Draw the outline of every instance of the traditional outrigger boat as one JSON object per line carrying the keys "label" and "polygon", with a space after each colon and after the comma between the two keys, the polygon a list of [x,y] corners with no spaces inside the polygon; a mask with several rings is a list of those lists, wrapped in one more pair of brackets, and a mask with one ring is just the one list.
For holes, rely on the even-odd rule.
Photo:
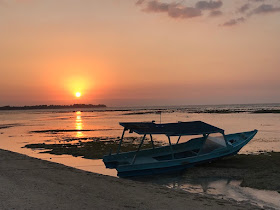
{"label": "traditional outrigger boat", "polygon": [[[107,168],[115,168],[118,172],[118,176],[123,177],[145,175],[155,174],[181,170],[203,163],[212,161],[221,158],[237,154],[241,148],[247,144],[256,134],[257,130],[239,133],[225,135],[224,130],[201,121],[195,121],[191,122],[183,122],[163,124],[157,124],[153,122],[132,122],[120,123],[124,128],[116,154],[110,154],[103,157],[103,161]],[[124,135],[126,131],[133,132],[143,136],[143,137],[137,151],[120,153],[120,149],[123,141]],[[164,135],[168,137],[169,146],[154,147],[153,135]],[[147,136],[149,136],[153,147],[149,149],[140,150],[143,143]],[[202,135],[202,137],[195,138],[183,143],[179,143],[182,136],[192,136],[194,135]],[[176,143],[171,144],[171,137],[175,136],[178,137]],[[209,134],[222,134],[218,137],[213,137]]]}

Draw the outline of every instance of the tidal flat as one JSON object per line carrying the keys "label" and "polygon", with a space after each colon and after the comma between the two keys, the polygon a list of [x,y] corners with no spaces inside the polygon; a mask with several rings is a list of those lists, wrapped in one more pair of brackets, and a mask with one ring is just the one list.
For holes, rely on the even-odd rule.
{"label": "tidal flat", "polygon": [[[52,129],[50,130],[38,130],[30,131],[30,133],[48,133],[55,134],[59,133],[72,132],[77,132],[77,130],[75,129]],[[109,131],[114,129],[80,129],[79,132],[83,132],[96,131]]]}
{"label": "tidal flat", "polygon": [[[116,152],[118,148],[119,143],[119,139],[115,141],[113,138],[105,137],[106,138],[96,137],[91,138],[79,139],[67,139],[58,144],[48,144],[44,143],[34,144],[29,144],[25,145],[25,148],[45,150],[40,153],[47,153],[57,155],[64,155],[62,154],[71,155],[75,157],[80,156],[84,158],[91,159],[102,159],[103,156],[107,154]],[[124,138],[121,148],[121,152],[135,151],[138,147],[141,140],[141,138],[133,137]],[[150,141],[145,141],[141,148],[144,149],[152,148],[152,145]],[[162,143],[155,141],[154,144],[156,147],[162,145]],[[65,143],[71,141],[71,143]]]}
{"label": "tidal flat", "polygon": [[279,165],[280,161],[280,152],[267,152],[269,153],[253,154],[239,154],[234,156],[221,159],[216,161],[209,164],[204,164],[193,168],[185,172],[183,176],[189,177],[204,178],[208,176],[215,177],[236,179],[242,181],[241,184],[242,187],[248,187],[258,189],[277,191],[280,193],[280,169]]}
{"label": "tidal flat", "polygon": [[[223,199],[233,199],[237,201],[244,201],[261,206],[269,206],[276,209],[280,209],[279,196],[279,184],[274,180],[279,180],[277,165],[280,148],[279,130],[280,124],[278,113],[252,113],[252,111],[263,110],[279,110],[280,105],[238,105],[227,106],[183,107],[172,107],[130,108],[102,109],[94,110],[90,109],[78,110],[35,110],[1,111],[0,116],[2,129],[0,131],[1,137],[0,148],[16,152],[37,158],[51,161],[83,170],[115,177],[117,174],[115,169],[106,169],[101,159],[104,154],[108,154],[111,150],[113,154],[116,150],[122,130],[118,122],[150,121],[154,120],[158,123],[185,121],[192,121],[201,120],[225,130],[226,134],[254,130],[259,130],[255,138],[238,153],[241,154],[250,154],[243,157],[239,155],[208,164],[191,168],[177,175],[163,176],[155,176],[153,182],[160,185],[203,195],[209,195]],[[131,145],[124,143],[122,147],[122,151],[136,150],[139,144],[139,136],[132,134],[127,135],[136,141]],[[246,112],[232,113],[207,113],[207,110],[243,110]],[[167,139],[156,136],[154,140],[159,141],[159,145],[168,143]],[[122,114],[136,112],[154,112],[149,114],[129,115]],[[259,158],[263,158],[262,166],[258,166]],[[264,151],[267,155],[259,155],[250,156]],[[275,191],[257,190],[259,189],[270,189]],[[149,147],[152,145],[144,145],[144,147]],[[270,155],[272,150],[276,153]],[[174,144],[176,139],[171,139]],[[157,111],[161,111],[161,117]],[[17,125],[6,127],[6,125]],[[24,145],[33,145],[28,147]]]}
{"label": "tidal flat", "polygon": [[[257,189],[271,190],[280,192],[280,169],[279,165],[280,161],[280,152],[266,152],[268,153],[252,154],[239,154],[231,157],[227,157],[210,163],[199,165],[196,167],[184,171],[184,176],[191,178],[204,178],[209,176],[214,177],[227,178],[241,180],[241,187],[249,187]],[[76,143],[70,143],[48,144],[43,143],[39,144],[29,144],[25,146],[27,148],[44,150],[40,153],[47,153],[57,155],[61,155],[65,154],[74,156],[75,157],[80,156],[89,159],[101,159],[106,154],[117,152],[119,140],[115,141],[111,138],[100,138],[96,137],[92,140],[88,141],[80,141]],[[124,139],[121,149],[122,152],[134,151],[137,150],[141,138],[129,137]],[[142,147],[142,149],[152,148],[150,141],[145,141]],[[163,144],[160,142],[155,142],[156,147]]]}

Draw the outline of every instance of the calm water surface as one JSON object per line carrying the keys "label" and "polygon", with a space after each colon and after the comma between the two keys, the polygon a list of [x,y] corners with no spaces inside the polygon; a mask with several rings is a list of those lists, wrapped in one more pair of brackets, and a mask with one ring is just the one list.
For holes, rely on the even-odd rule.
{"label": "calm water surface", "polygon": [[[221,109],[240,110],[273,109],[280,109],[280,104],[274,104],[270,105],[238,105],[216,106],[182,107],[156,107],[134,108],[121,108],[97,110],[40,110],[18,111],[0,111],[0,148],[5,149],[35,157],[52,161],[85,170],[108,175],[116,176],[116,170],[106,169],[101,160],[90,160],[79,157],[74,157],[67,155],[62,155],[58,156],[39,152],[38,150],[34,150],[23,148],[26,144],[43,143],[60,143],[69,138],[106,137],[116,138],[121,135],[122,129],[118,122],[141,121],[150,121],[154,120],[159,124],[161,115],[153,113],[156,109],[162,109],[161,122],[163,123],[200,120],[224,129],[227,134],[258,129],[259,131],[253,140],[240,151],[240,153],[256,153],[264,151],[273,151],[280,152],[280,114],[254,114],[246,112],[225,114],[189,113],[192,110],[202,110]],[[191,192],[208,194],[240,201],[247,200],[262,206],[269,206],[275,208],[280,208],[280,194],[275,192],[255,190],[248,188],[240,188],[239,181],[231,180],[223,180],[209,177],[211,178],[204,180],[189,180],[182,177],[167,177],[163,176],[158,183],[173,188],[179,188]],[[66,132],[50,133],[31,133],[36,130],[63,130]],[[156,141],[168,141],[160,136],[156,138]],[[136,112],[148,112],[144,114],[131,115]]]}

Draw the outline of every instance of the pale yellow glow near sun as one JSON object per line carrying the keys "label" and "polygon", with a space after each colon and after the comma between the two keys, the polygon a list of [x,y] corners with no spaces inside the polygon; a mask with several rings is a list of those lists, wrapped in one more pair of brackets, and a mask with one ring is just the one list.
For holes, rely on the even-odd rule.
{"label": "pale yellow glow near sun", "polygon": [[79,98],[81,95],[81,93],[80,92],[76,92],[75,95],[75,96]]}

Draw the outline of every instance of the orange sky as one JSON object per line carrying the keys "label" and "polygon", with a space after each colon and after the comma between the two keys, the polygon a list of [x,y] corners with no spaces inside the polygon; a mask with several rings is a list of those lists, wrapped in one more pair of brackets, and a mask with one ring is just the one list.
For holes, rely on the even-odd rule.
{"label": "orange sky", "polygon": [[[121,0],[79,0],[0,0],[1,25],[0,48],[0,106],[8,105],[89,103],[104,103],[110,106],[139,105],[176,105],[199,104],[258,103],[280,102],[280,58],[280,1],[274,0],[259,2],[239,0],[231,1],[200,1],[192,0],[188,1],[148,0],[143,1]],[[83,94],[79,99],[74,96],[77,90]]]}

